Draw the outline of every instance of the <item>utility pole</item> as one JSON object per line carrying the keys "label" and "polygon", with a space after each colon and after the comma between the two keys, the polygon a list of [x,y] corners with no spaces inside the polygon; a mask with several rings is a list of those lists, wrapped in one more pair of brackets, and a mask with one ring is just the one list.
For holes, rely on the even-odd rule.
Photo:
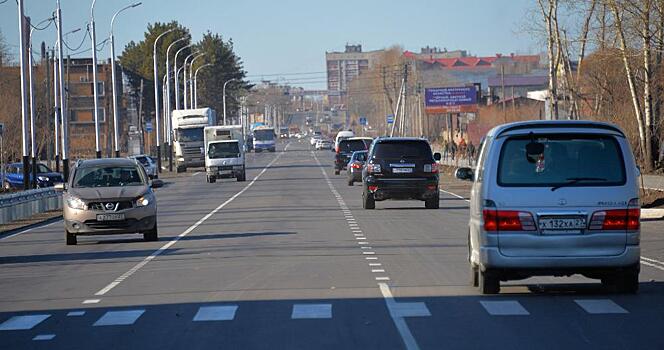
{"label": "utility pole", "polygon": [[[59,150],[60,146],[59,144],[60,140],[59,141],[60,120],[61,122],[60,114],[61,112],[59,104],[59,83],[58,62],[56,56],[56,49],[54,46],[53,57],[53,82],[54,104],[54,154],[55,166],[56,172],[60,172],[60,154]],[[65,181],[67,180],[65,177]]]}
{"label": "utility pole", "polygon": [[24,9],[23,0],[18,0],[19,30],[19,41],[20,47],[19,62],[20,66],[21,98],[22,135],[23,177],[23,188],[27,190],[30,184],[29,179],[30,175],[29,170],[28,139],[28,133],[27,128],[28,120],[28,114],[26,65],[26,58],[27,46],[25,35],[26,37],[26,19],[24,15]]}
{"label": "utility pole", "polygon": [[62,134],[61,132],[62,140],[62,156],[64,180],[67,181],[69,177],[69,166],[68,155],[69,151],[68,126],[69,119],[65,102],[64,72],[63,55],[62,24],[62,18],[60,5],[60,1],[56,0],[57,7],[56,12],[57,16],[58,52],[58,79],[59,87],[60,111]]}
{"label": "utility pole", "polygon": [[28,39],[28,64],[29,94],[30,116],[30,137],[31,143],[30,150],[32,163],[31,170],[31,188],[37,188],[36,153],[36,142],[35,119],[36,110],[35,105],[35,93],[34,88],[35,84],[33,70],[32,34],[34,29],[31,25],[30,17],[26,17],[26,23],[28,24],[27,28],[30,28]]}
{"label": "utility pole", "polygon": [[408,136],[408,131],[410,130],[407,130],[408,124],[406,121],[407,114],[407,110],[408,82],[408,63],[404,64],[404,86],[403,95],[404,93],[403,100],[403,109],[402,107],[403,113],[402,124],[403,126],[401,132],[402,132],[402,136]]}
{"label": "utility pole", "polygon": [[96,0],[93,0],[91,8],[90,28],[92,43],[91,52],[92,50],[92,61],[93,83],[93,100],[94,110],[93,112],[95,124],[95,144],[96,158],[101,158],[100,130],[100,126],[98,106],[98,75],[96,41],[95,25],[94,16],[94,7]]}

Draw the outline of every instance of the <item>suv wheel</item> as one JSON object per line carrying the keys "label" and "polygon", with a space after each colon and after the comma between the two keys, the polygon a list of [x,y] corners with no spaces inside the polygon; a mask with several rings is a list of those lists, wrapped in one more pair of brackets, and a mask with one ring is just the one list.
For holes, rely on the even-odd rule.
{"label": "suv wheel", "polygon": [[75,234],[65,230],[66,245],[76,245],[77,243],[77,238]]}
{"label": "suv wheel", "polygon": [[209,178],[208,182],[211,183],[215,183],[216,181],[216,177],[214,176],[209,176]]}
{"label": "suv wheel", "polygon": [[478,271],[478,283],[479,291],[483,294],[498,294],[500,290],[500,281],[496,273],[490,270],[484,271]]}
{"label": "suv wheel", "polygon": [[154,227],[150,230],[143,232],[144,240],[147,241],[157,241],[158,239],[158,233],[157,224],[155,223]]}
{"label": "suv wheel", "polygon": [[240,182],[242,182],[246,181],[246,172],[244,171],[237,177],[237,181]]}
{"label": "suv wheel", "polygon": [[439,201],[440,201],[438,196],[434,197],[436,198],[427,199],[425,202],[425,208],[428,209],[439,209]]}
{"label": "suv wheel", "polygon": [[351,179],[349,179],[348,182],[348,186],[352,186],[354,185],[354,181]]}
{"label": "suv wheel", "polygon": [[633,268],[617,273],[615,275],[602,278],[602,284],[614,290],[619,293],[633,294],[637,292],[639,287],[639,283],[638,279],[639,273],[638,268]]}
{"label": "suv wheel", "polygon": [[363,199],[362,203],[363,205],[363,209],[375,209],[375,204],[374,195],[366,190],[364,190],[363,193],[362,197]]}
{"label": "suv wheel", "polygon": [[334,173],[335,175],[339,175],[340,174],[340,170],[335,168]]}

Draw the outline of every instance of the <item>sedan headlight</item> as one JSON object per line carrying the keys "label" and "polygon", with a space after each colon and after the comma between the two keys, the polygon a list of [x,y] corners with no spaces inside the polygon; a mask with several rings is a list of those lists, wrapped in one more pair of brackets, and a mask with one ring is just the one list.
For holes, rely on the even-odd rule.
{"label": "sedan headlight", "polygon": [[49,180],[50,179],[46,176],[37,176],[37,178],[39,181],[48,182]]}
{"label": "sedan headlight", "polygon": [[84,210],[85,208],[85,203],[80,199],[76,197],[70,196],[68,196],[66,200],[68,206],[73,209]]}
{"label": "sedan headlight", "polygon": [[147,206],[154,201],[154,197],[153,195],[148,193],[136,199],[135,203],[136,207],[142,207]]}

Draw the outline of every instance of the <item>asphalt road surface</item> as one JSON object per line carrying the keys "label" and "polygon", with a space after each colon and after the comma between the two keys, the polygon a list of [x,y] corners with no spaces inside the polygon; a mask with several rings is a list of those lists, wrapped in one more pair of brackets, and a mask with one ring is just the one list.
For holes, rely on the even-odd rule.
{"label": "asphalt road surface", "polygon": [[643,260],[640,291],[637,295],[609,294],[597,281],[581,278],[541,278],[510,282],[497,296],[483,296],[469,286],[466,241],[468,208],[465,193],[442,193],[440,210],[425,210],[423,202],[378,202],[376,211],[361,210],[361,184],[349,188],[343,176],[333,176],[331,151],[311,152],[307,140],[282,143],[276,153],[249,154],[247,182],[241,183],[231,179],[207,185],[203,171],[167,180],[166,187],[157,190],[160,241],[144,243],[139,235],[80,237],[78,246],[65,246],[61,221],[16,235],[0,237],[0,349],[466,349],[581,349],[664,349],[664,231],[658,222],[644,222],[642,232]]}

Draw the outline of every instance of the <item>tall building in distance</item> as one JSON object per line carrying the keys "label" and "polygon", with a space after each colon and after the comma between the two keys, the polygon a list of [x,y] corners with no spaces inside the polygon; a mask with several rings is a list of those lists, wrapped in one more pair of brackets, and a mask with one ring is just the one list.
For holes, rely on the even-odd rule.
{"label": "tall building in distance", "polygon": [[346,44],[344,52],[326,52],[327,85],[329,101],[332,105],[344,103],[344,94],[347,90],[349,83],[355,78],[372,67],[385,50],[379,50],[363,52],[361,45],[350,45]]}

